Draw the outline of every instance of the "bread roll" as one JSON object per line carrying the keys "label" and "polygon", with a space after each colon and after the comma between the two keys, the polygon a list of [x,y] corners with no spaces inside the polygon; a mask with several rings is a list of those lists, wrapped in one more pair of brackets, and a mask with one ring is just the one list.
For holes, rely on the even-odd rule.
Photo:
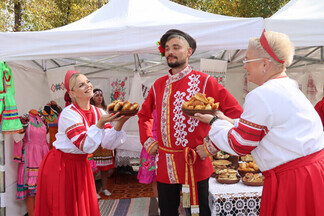
{"label": "bread roll", "polygon": [[123,105],[123,102],[118,102],[114,107],[114,111],[119,111]]}
{"label": "bread roll", "polygon": [[112,111],[113,110],[116,103],[115,101],[113,102],[108,105],[107,104],[107,109],[108,111]]}
{"label": "bread roll", "polygon": [[125,111],[130,110],[131,104],[132,106],[131,102],[127,101],[126,101],[123,106],[122,109],[122,111]]}
{"label": "bread roll", "polygon": [[139,104],[138,103],[134,103],[130,108],[129,110],[132,111],[133,110],[137,110],[139,108]]}

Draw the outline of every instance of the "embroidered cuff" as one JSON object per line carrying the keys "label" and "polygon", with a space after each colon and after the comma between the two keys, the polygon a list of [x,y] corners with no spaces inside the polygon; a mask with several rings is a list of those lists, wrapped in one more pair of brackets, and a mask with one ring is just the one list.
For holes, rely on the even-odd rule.
{"label": "embroidered cuff", "polygon": [[144,147],[148,153],[149,153],[152,148],[156,143],[157,145],[157,141],[151,137],[150,137],[145,141],[144,146]]}
{"label": "embroidered cuff", "polygon": [[217,148],[210,139],[206,137],[204,144],[204,148],[206,152],[209,156],[215,155],[218,151],[219,151],[221,150]]}

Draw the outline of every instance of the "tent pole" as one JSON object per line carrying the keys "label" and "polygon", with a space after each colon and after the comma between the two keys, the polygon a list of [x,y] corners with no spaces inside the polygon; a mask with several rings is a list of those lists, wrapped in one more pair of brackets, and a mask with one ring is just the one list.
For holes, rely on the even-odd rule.
{"label": "tent pole", "polygon": [[5,184],[5,149],[4,138],[2,133],[0,133],[0,214],[1,216],[5,216],[6,214],[6,201]]}
{"label": "tent pole", "polygon": [[140,71],[141,70],[144,75],[144,72],[141,67],[141,65],[138,54],[134,54],[134,59],[135,67],[135,71]]}

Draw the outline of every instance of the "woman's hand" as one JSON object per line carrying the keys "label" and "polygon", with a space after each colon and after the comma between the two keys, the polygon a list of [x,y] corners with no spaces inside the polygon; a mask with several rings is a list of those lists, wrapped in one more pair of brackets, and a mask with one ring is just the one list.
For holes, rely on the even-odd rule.
{"label": "woman's hand", "polygon": [[122,116],[120,117],[116,119],[115,118],[115,123],[114,127],[116,131],[120,131],[122,128],[124,124],[131,116]]}
{"label": "woman's hand", "polygon": [[118,116],[119,113],[114,114],[112,113],[108,114],[106,114],[101,116],[96,126],[101,129],[103,129],[105,124],[105,123],[114,121],[118,121],[124,117],[122,116]]}

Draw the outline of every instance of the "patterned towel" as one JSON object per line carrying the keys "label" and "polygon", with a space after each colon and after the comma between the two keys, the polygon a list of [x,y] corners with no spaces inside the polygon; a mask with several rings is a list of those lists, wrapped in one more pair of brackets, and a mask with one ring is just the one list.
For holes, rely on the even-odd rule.
{"label": "patterned towel", "polygon": [[227,69],[227,61],[218,60],[210,59],[201,59],[200,64],[200,71],[210,75],[216,79],[221,85],[225,86],[226,73]]}
{"label": "patterned towel", "polygon": [[64,83],[65,75],[68,70],[75,70],[74,67],[75,66],[65,66],[67,67],[62,67],[48,70],[46,73],[48,81],[49,88],[51,100],[55,100],[64,98],[64,95],[66,91]]}

